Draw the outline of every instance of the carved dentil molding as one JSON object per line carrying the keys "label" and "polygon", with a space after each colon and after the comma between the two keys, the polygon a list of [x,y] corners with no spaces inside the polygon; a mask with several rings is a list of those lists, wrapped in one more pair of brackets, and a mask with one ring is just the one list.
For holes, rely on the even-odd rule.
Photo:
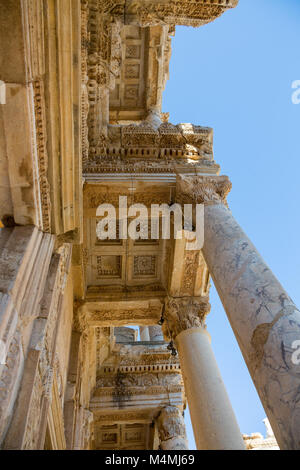
{"label": "carved dentil molding", "polygon": [[205,319],[210,310],[210,305],[207,297],[186,297],[176,298],[168,297],[166,301],[166,306],[164,315],[165,321],[163,325],[163,330],[164,334],[167,339],[171,338],[174,339],[183,331],[197,327],[205,327]]}
{"label": "carved dentil molding", "polygon": [[178,174],[176,184],[176,202],[183,204],[193,203],[204,204],[210,204],[212,203],[217,204],[221,203],[226,204],[226,199],[232,187],[232,184],[227,176],[186,176]]}

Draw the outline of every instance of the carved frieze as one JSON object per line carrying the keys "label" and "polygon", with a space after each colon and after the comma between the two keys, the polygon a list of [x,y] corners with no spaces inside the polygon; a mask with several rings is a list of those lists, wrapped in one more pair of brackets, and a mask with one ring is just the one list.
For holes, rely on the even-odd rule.
{"label": "carved frieze", "polygon": [[157,320],[158,321],[160,316],[161,308],[157,307],[151,307],[147,308],[124,309],[112,310],[94,310],[88,314],[88,320],[91,324],[95,325],[96,324],[100,326],[108,326],[112,324],[118,325],[135,324],[139,324],[139,322],[146,323]]}
{"label": "carved frieze", "polygon": [[[130,374],[126,374],[122,373],[122,384],[127,387],[140,387],[146,389],[153,386],[160,386],[181,385],[182,381],[181,374],[177,372],[178,373],[172,373],[166,374],[158,373],[156,374],[152,373]],[[96,384],[97,388],[100,387],[115,387],[118,381],[118,374],[112,376],[110,375],[99,377]]]}
{"label": "carved frieze", "polygon": [[112,424],[116,422],[128,422],[149,421],[149,411],[141,412],[143,411],[133,411],[129,412],[120,410],[120,412],[116,413],[101,413],[100,410],[94,414],[95,418],[94,417],[94,422],[103,424],[107,423]]}

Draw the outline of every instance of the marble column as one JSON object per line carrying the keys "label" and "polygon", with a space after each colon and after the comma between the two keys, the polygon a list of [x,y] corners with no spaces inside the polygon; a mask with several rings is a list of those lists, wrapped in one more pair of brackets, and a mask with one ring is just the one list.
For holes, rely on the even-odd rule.
{"label": "marble column", "polygon": [[163,333],[161,327],[158,325],[152,325],[148,327],[149,329],[150,342],[151,341],[164,341]]}
{"label": "marble column", "polygon": [[150,341],[149,331],[148,326],[141,326],[139,327],[140,335],[140,340],[143,341]]}
{"label": "marble column", "polygon": [[205,327],[205,317],[211,308],[206,298],[199,298],[186,297],[182,298],[168,298],[166,305],[164,329],[166,333],[169,332],[177,347],[193,428],[196,443],[198,450],[244,450],[245,446],[228,396],[210,344],[210,337]]}
{"label": "marble column", "polygon": [[300,366],[297,356],[297,345],[300,339],[300,312],[232,215],[231,211],[226,206],[226,196],[232,186],[227,177],[178,177],[177,190],[182,202],[187,200],[205,204],[204,228],[205,238],[203,249],[203,254],[253,380],[272,427],[280,448],[293,450],[300,448]]}
{"label": "marble column", "polygon": [[186,435],[185,424],[181,411],[177,407],[173,406],[165,406],[160,413],[157,419],[157,424],[160,442],[160,446],[161,450],[188,450],[188,444]]}

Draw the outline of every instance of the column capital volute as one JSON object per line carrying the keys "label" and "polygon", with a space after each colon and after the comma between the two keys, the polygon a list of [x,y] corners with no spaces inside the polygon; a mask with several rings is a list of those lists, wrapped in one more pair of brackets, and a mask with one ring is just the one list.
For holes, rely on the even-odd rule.
{"label": "column capital volute", "polygon": [[175,340],[178,335],[183,331],[193,328],[205,328],[205,320],[207,315],[210,311],[211,307],[207,297],[173,297],[167,296],[165,303],[165,308],[164,317],[165,321],[163,325],[163,332],[166,339],[171,339]]}
{"label": "column capital volute", "polygon": [[232,184],[228,177],[224,175],[220,176],[215,175],[213,176],[204,176],[200,175],[190,176],[177,174],[176,183],[176,202],[183,204],[189,204],[193,203],[202,204],[221,204],[219,203],[227,204],[226,199],[232,187]]}

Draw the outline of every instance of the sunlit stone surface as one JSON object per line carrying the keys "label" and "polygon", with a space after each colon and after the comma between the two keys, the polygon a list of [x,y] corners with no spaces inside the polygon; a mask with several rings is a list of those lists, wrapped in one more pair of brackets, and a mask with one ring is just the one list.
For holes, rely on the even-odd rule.
{"label": "sunlit stone surface", "polygon": [[[209,276],[213,278],[279,444],[284,449],[300,448],[299,366],[292,361],[294,340],[299,338],[300,314],[226,207],[226,197],[231,187],[228,177],[219,176],[220,168],[213,158],[213,129],[189,123],[172,124],[161,110],[162,94],[168,77],[172,38],[176,25],[199,26],[209,23],[237,5],[237,0],[132,1],[70,0],[55,2],[48,0],[0,0],[0,69],[1,101],[5,93],[5,104],[0,104],[0,363],[0,448],[7,449],[187,450],[188,446],[183,415],[188,400],[198,449],[239,449],[260,447],[256,437],[242,437],[212,351],[205,323],[209,309]],[[189,237],[197,225],[187,224],[182,237],[172,231],[165,239],[160,228],[157,238],[151,230],[151,222],[162,223],[148,211],[152,204],[170,206],[176,202],[183,204],[204,204],[205,240],[203,248],[189,249]],[[145,212],[143,237],[136,240],[123,237],[124,208],[119,205],[119,196],[127,197],[128,206],[142,203]],[[109,203],[116,213],[115,239],[102,239],[97,230],[100,219],[98,207]],[[134,223],[135,216],[130,213],[127,222]]]}

